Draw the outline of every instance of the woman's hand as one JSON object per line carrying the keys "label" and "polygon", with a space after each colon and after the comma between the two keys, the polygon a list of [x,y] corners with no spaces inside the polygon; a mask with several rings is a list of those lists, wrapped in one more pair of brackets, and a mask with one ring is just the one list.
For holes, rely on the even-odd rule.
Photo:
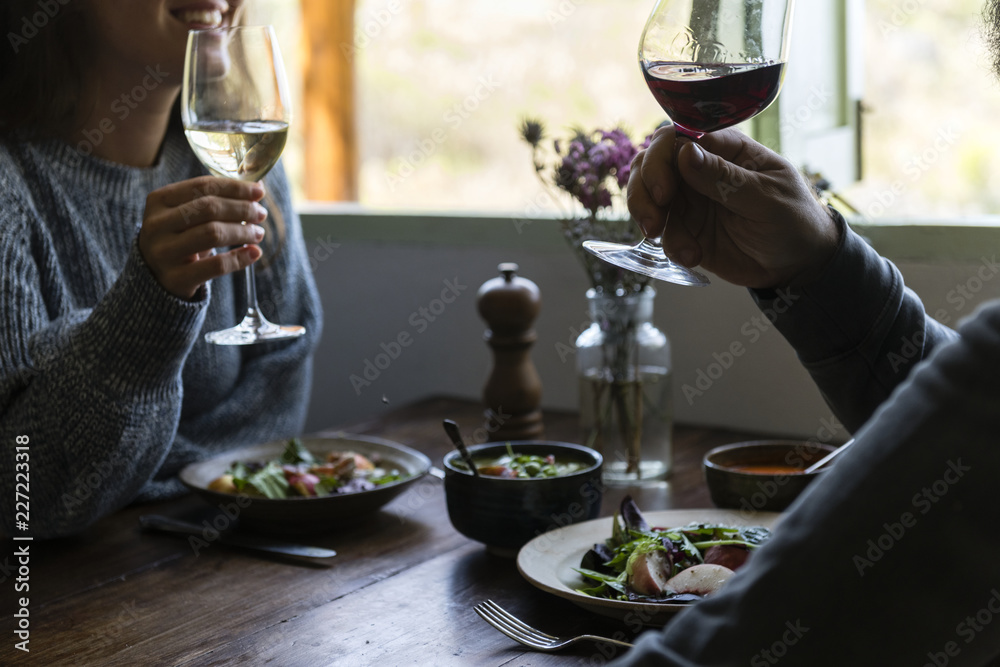
{"label": "woman's hand", "polygon": [[802,177],[787,160],[733,129],[724,130],[704,136],[698,143],[676,137],[673,126],[658,129],[648,149],[640,152],[633,162],[627,193],[628,208],[649,238],[661,236],[665,250],[672,259],[690,267],[699,265],[734,284],[757,288],[770,288],[807,283],[816,277],[837,248],[840,233],[830,212],[815,198]]}
{"label": "woman's hand", "polygon": [[[243,269],[261,257],[261,249],[255,244],[263,238],[264,229],[258,225],[266,218],[266,210],[257,202],[265,195],[262,184],[211,176],[204,176],[164,186],[148,195],[138,243],[141,254],[157,280],[168,292],[182,299],[191,300],[202,285],[212,279]],[[241,246],[217,255],[213,249],[228,246]]]}

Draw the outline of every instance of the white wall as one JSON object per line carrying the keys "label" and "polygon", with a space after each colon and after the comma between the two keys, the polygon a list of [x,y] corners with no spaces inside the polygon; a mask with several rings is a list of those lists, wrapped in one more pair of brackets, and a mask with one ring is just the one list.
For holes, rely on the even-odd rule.
{"label": "white wall", "polygon": [[[499,262],[518,262],[521,275],[538,283],[543,301],[533,358],[542,380],[545,407],[576,408],[575,358],[559,353],[558,343],[569,345],[586,322],[586,278],[551,220],[523,226],[504,219],[422,218],[408,222],[343,215],[303,217],[325,313],[325,332],[315,360],[315,379],[307,429],[314,430],[381,413],[392,407],[430,395],[447,394],[477,399],[489,372],[491,355],[482,337],[486,326],[476,311],[476,293],[481,284],[496,275]],[[717,281],[703,290],[660,284],[655,309],[655,324],[669,335],[674,350],[676,415],[679,422],[804,437],[814,436],[833,416],[781,335],[768,326],[745,290]],[[993,277],[989,265],[979,260],[939,265],[899,261],[906,280],[923,299],[930,312],[948,316],[951,324],[972,312],[976,303],[1000,296],[1000,280],[980,282],[982,276]],[[684,397],[683,385],[697,386],[700,371],[716,378],[702,395]],[[366,360],[387,366],[376,375],[369,366],[370,385],[352,386],[351,375],[365,379]],[[730,362],[725,353],[737,342],[744,353]],[[962,286],[977,298],[967,301],[957,289]],[[404,348],[391,345],[403,335]]]}

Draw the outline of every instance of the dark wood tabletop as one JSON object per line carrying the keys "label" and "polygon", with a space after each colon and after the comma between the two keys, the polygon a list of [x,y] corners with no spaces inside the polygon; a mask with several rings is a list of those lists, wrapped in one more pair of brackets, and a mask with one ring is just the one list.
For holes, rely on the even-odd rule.
{"label": "dark wood tabletop", "polygon": [[[76,665],[419,665],[543,665],[602,664],[614,656],[612,649],[586,643],[557,654],[532,653],[490,627],[471,610],[475,603],[491,598],[526,621],[554,634],[592,633],[633,639],[635,628],[591,613],[533,587],[519,575],[514,560],[497,557],[455,531],[448,520],[441,481],[428,475],[367,520],[351,528],[300,541],[338,551],[328,567],[298,563],[212,543],[196,552],[184,538],[139,531],[138,516],[153,513],[197,521],[209,506],[193,495],[158,504],[134,505],[106,518],[77,538],[30,542],[30,592],[15,593],[18,542],[9,541],[0,559],[1,664]],[[631,493],[643,510],[712,507],[700,468],[702,456],[713,446],[761,436],[678,425],[674,437],[674,469],[668,481],[649,488],[608,487],[605,492],[601,516],[611,516],[624,494]],[[338,430],[382,437],[423,451],[438,467],[450,446],[440,425],[443,418],[455,419],[469,435],[483,423],[482,411],[474,402],[434,397],[402,408],[388,408],[382,417],[340,426]],[[571,413],[545,413],[547,439],[579,442],[577,418]],[[30,597],[30,654],[14,649],[17,599]]]}

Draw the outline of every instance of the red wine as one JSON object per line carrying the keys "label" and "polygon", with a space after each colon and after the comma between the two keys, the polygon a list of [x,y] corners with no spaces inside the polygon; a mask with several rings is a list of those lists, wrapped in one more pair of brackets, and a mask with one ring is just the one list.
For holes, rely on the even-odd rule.
{"label": "red wine", "polygon": [[656,61],[644,66],[644,76],[652,94],[680,131],[695,138],[743,122],[761,112],[773,102],[779,92],[784,72],[784,62],[772,62],[757,64],[724,64]]}

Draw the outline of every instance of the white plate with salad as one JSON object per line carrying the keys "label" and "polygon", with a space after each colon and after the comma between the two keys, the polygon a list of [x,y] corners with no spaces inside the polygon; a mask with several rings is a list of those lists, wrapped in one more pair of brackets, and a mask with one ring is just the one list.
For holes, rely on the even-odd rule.
{"label": "white plate with salad", "polygon": [[[662,626],[676,613],[702,597],[723,586],[731,571],[718,562],[733,566],[728,560],[741,550],[751,552],[769,539],[769,530],[782,515],[775,513],[753,513],[716,509],[686,509],[647,512],[632,518],[631,527],[620,516],[624,513],[567,526],[538,536],[521,548],[517,558],[518,569],[528,582],[541,590],[566,599],[589,611],[620,620],[631,626]],[[598,545],[602,545],[600,554],[591,551]],[[584,566],[585,555],[589,562]]]}
{"label": "white plate with salad", "polygon": [[432,462],[425,455],[401,444],[367,436],[345,435],[333,437],[306,437],[267,443],[228,452],[210,459],[188,465],[180,473],[180,481],[214,506],[237,504],[240,525],[257,531],[292,534],[325,532],[355,522],[391,501],[430,470]]}

